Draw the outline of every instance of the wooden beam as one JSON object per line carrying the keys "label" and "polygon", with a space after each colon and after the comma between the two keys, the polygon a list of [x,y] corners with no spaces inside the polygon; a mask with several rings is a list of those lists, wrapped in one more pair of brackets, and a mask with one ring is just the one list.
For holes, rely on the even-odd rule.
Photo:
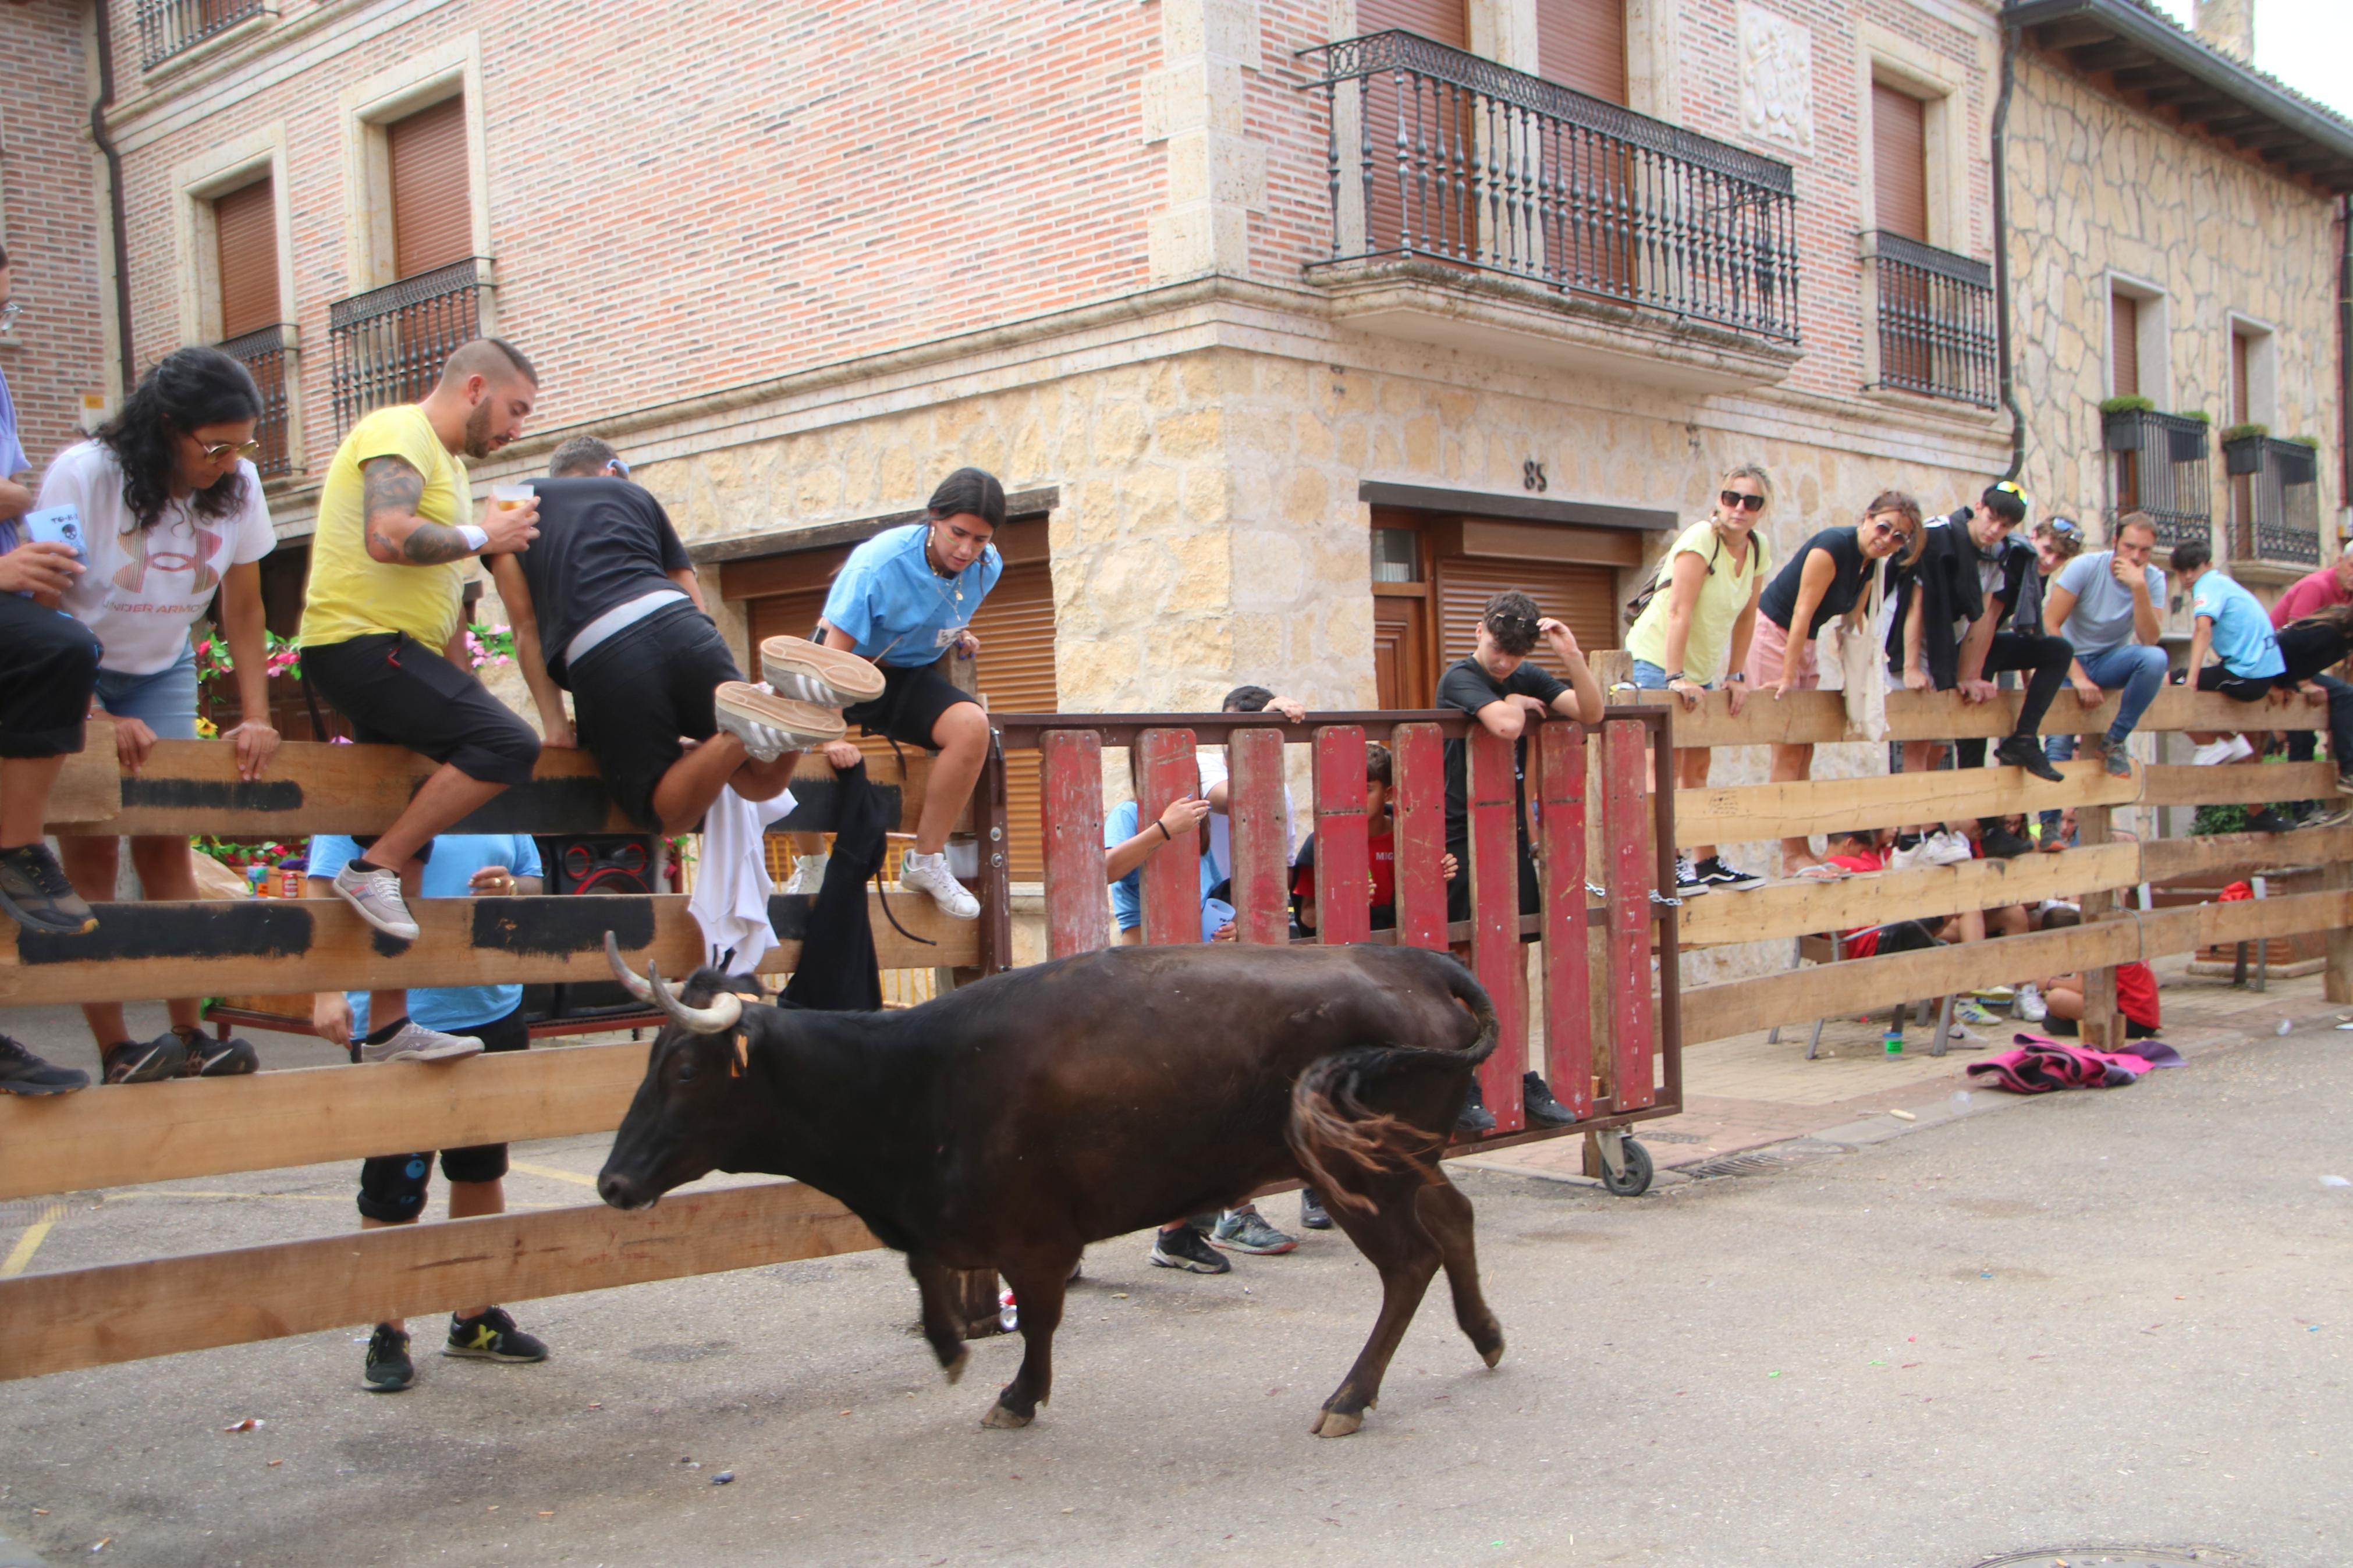
{"label": "wooden beam", "polygon": [[2109,844],[2050,854],[2031,854],[2012,859],[1981,859],[1951,866],[1885,872],[1838,881],[1791,880],[1737,893],[1715,893],[1687,901],[1681,910],[1680,939],[1687,946],[1715,945],[1785,938],[1911,919],[1936,919],[1959,912],[2073,897],[2088,891],[2132,886],[2142,879],[2139,846]]}
{"label": "wooden beam", "polygon": [[1865,828],[2039,811],[2090,804],[2130,804],[2137,796],[2137,780],[2109,778],[2098,761],[2082,760],[2062,764],[2063,781],[2044,784],[2012,767],[1937,771],[1835,781],[1797,782],[1738,787],[1679,790],[1674,811],[1678,845],[1759,841],[1855,827]]}
{"label": "wooden beam", "polygon": [[2160,882],[2206,876],[2235,877],[2296,867],[2353,861],[2353,824],[2283,835],[2251,833],[2149,840],[2140,846],[2143,881]]}
{"label": "wooden beam", "polygon": [[116,816],[121,809],[121,773],[112,722],[102,717],[92,716],[86,722],[83,750],[68,756],[52,788],[47,808],[61,820],[73,821]]}
{"label": "wooden beam", "polygon": [[[705,943],[682,895],[616,895],[600,897],[414,900],[410,907],[422,931],[417,942],[402,945],[370,930],[340,900],[270,900],[99,904],[97,931],[70,936],[17,931],[0,949],[0,1005],[36,1005],[108,998],[132,999],[610,979],[602,942],[610,929],[638,968],[653,962],[667,974],[683,975],[705,961]],[[882,911],[881,894],[869,891],[869,910],[881,967],[892,969],[964,965],[977,961],[976,923],[951,921],[928,898],[892,897],[889,911],[911,935],[902,936]],[[770,917],[781,943],[762,964],[764,973],[784,973],[795,968],[813,899],[778,894],[771,898]]]}
{"label": "wooden beam", "polygon": [[2334,762],[2316,762],[2214,766],[2156,765],[2145,767],[2141,804],[2154,805],[2189,805],[2220,804],[2260,804],[2313,798],[2334,799],[2337,795],[2337,767]]}
{"label": "wooden beam", "polygon": [[376,1229],[344,1236],[0,1280],[0,1319],[11,1326],[0,1342],[0,1379],[11,1379],[451,1310],[485,1300],[508,1302],[869,1249],[879,1245],[858,1219],[828,1195],[797,1183],[774,1183],[671,1196],[651,1209],[627,1213],[598,1205]]}
{"label": "wooden beam", "polygon": [[[1777,702],[1767,694],[1750,697],[1740,717],[1730,716],[1728,692],[1708,693],[1696,712],[1689,712],[1669,693],[1622,689],[1609,693],[1615,705],[1671,708],[1673,740],[1678,746],[1832,743],[1847,739],[1842,697],[1835,693],[1800,692]],[[1982,704],[1967,704],[1957,692],[1916,693],[1896,689],[1886,696],[1890,740],[2000,739],[2014,731],[2021,694],[2006,692]],[[2242,729],[2251,722],[2251,708],[2218,694],[2169,686],[2156,698],[2137,728],[2145,731]],[[2116,716],[2116,698],[2086,710],[2066,691],[2047,713],[2042,733],[2103,733]],[[2326,727],[2326,710],[2293,702],[2283,709],[2257,708],[2265,728],[2316,729]]]}
{"label": "wooden beam", "polygon": [[[605,1132],[617,1127],[644,1071],[649,1042],[488,1054],[448,1064],[401,1062],[354,1068],[343,1064],[232,1078],[95,1088],[74,1095],[42,1099],[0,1096],[0,1201],[44,1194],[138,1186],[156,1182],[347,1161],[407,1152]],[[322,1043],[320,1060],[340,1058],[340,1050]]]}

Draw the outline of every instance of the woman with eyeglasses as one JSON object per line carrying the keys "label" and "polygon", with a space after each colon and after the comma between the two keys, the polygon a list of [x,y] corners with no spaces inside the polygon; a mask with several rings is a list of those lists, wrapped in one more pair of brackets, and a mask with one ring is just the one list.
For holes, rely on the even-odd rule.
{"label": "woman with eyeglasses", "polygon": [[[1695,710],[1704,692],[1725,681],[1732,715],[1738,716],[1747,698],[1746,664],[1770,552],[1757,527],[1771,499],[1771,482],[1764,467],[1752,462],[1736,466],[1724,475],[1714,511],[1678,536],[1648,588],[1626,640],[1637,689],[1673,691],[1687,711]],[[1735,869],[1723,860],[1716,846],[1704,844],[1678,856],[1678,895],[1755,887],[1764,879]],[[1681,788],[1705,787],[1712,752],[1705,747],[1678,747],[1675,761]]]}
{"label": "woman with eyeglasses", "polygon": [[[1852,629],[1862,614],[1871,576],[1882,562],[1896,556],[1905,566],[1917,560],[1923,541],[1921,510],[1908,494],[1889,489],[1875,497],[1855,526],[1837,525],[1818,531],[1787,562],[1759,595],[1757,620],[1748,656],[1747,680],[1756,690],[1771,689],[1776,701],[1792,691],[1819,688],[1815,641],[1823,626],[1841,617]],[[1802,781],[1810,778],[1813,750],[1811,744],[1775,744],[1771,749],[1770,775],[1773,782]],[[1783,875],[1820,863],[1806,837],[1782,839]]]}
{"label": "woman with eyeglasses", "polygon": [[[269,721],[265,626],[259,563],[276,541],[252,457],[262,399],[243,364],[211,347],[177,350],[150,370],[113,419],[51,462],[39,490],[38,508],[76,508],[88,556],[83,573],[62,593],[61,607],[97,635],[102,652],[91,713],[111,716],[121,768],[136,773],[159,740],[197,737],[198,680],[190,629],[219,595],[220,627],[234,662],[242,722],[229,731],[241,778],[258,779],[280,741]],[[109,1082],[145,1081],[177,1075],[223,1076],[253,1070],[257,1061],[249,1044],[205,1038],[195,998],[169,1002],[172,1030],[150,1042],[132,1041],[120,1004],[85,1005]],[[185,836],[132,837],[131,858],[148,900],[196,899],[193,850]],[[116,886],[119,839],[75,836],[63,840],[65,872],[84,899],[111,899]]]}

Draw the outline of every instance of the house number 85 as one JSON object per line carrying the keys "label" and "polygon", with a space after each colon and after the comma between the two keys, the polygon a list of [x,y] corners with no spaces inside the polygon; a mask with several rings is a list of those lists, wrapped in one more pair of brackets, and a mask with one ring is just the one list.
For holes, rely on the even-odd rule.
{"label": "house number 85", "polygon": [[1541,493],[1549,488],[1543,462],[1531,458],[1524,461],[1523,471],[1524,489]]}

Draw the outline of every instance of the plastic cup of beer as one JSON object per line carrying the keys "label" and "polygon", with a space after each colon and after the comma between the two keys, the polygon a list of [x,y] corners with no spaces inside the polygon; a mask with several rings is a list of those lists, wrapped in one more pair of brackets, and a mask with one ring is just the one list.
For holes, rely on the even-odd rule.
{"label": "plastic cup of beer", "polygon": [[512,510],[535,496],[534,486],[529,482],[507,482],[493,485],[491,489],[491,500],[501,510]]}

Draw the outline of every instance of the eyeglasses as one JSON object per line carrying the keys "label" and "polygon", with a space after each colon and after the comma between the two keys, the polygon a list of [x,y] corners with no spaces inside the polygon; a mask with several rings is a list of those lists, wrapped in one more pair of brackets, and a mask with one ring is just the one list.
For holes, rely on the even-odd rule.
{"label": "eyeglasses", "polygon": [[1719,501],[1726,508],[1755,511],[1760,511],[1766,503],[1766,498],[1760,494],[1751,494],[1725,489],[1719,492]]}
{"label": "eyeglasses", "polygon": [[12,300],[5,303],[0,303],[0,331],[5,331],[14,323],[21,312],[21,305]]}
{"label": "eyeglasses", "polygon": [[1868,526],[1875,535],[1882,537],[1893,535],[1907,539],[1911,538],[1911,531],[1883,519],[1869,520]]}
{"label": "eyeglasses", "polygon": [[242,442],[224,442],[203,445],[198,448],[207,459],[216,462],[233,454],[241,458],[250,458],[259,453],[263,445],[258,438]]}

